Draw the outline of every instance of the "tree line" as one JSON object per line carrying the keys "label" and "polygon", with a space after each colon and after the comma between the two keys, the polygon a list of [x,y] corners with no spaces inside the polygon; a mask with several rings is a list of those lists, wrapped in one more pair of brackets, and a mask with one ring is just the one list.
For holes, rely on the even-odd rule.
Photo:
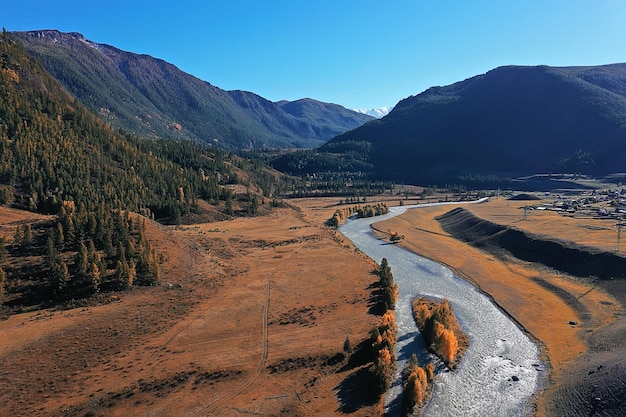
{"label": "tree line", "polygon": [[374,361],[369,370],[372,375],[375,382],[375,390],[378,395],[382,395],[391,387],[397,368],[397,359],[395,353],[395,347],[397,339],[397,328],[394,311],[398,295],[398,291],[397,284],[394,283],[390,267],[386,258],[383,258],[376,272],[379,278],[380,300],[381,305],[384,309],[384,313],[379,324],[373,328],[370,334],[370,341],[374,354]]}
{"label": "tree line", "polygon": [[377,204],[359,205],[338,209],[333,214],[333,216],[326,221],[326,225],[335,228],[344,223],[347,218],[354,214],[359,218],[372,217],[386,214],[390,211],[385,203],[375,203]]}

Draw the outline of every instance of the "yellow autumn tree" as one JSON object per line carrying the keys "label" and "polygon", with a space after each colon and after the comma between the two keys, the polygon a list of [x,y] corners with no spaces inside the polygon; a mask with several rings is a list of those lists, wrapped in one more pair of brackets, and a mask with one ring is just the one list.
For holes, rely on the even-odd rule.
{"label": "yellow autumn tree", "polygon": [[458,342],[456,336],[452,330],[446,329],[444,325],[435,320],[434,323],[434,333],[435,335],[434,340],[436,351],[441,354],[442,358],[449,364],[454,361],[458,347]]}
{"label": "yellow autumn tree", "polygon": [[430,362],[426,367],[425,369],[427,377],[427,379],[429,382],[433,380],[434,376],[434,372],[435,368],[433,362]]}
{"label": "yellow autumn tree", "polygon": [[379,381],[379,387],[382,393],[383,392],[389,389],[391,385],[393,379],[393,375],[395,371],[395,359],[387,348],[383,348],[378,352],[378,357],[376,363],[376,373],[378,377]]}

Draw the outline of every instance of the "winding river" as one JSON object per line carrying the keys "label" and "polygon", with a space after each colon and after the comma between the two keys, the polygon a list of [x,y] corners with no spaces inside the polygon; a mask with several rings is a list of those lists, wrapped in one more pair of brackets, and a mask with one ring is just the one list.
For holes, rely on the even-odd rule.
{"label": "winding river", "polygon": [[[349,221],[339,229],[349,239],[363,252],[377,262],[387,258],[400,292],[395,312],[398,329],[398,341],[396,348],[398,363],[398,374],[396,380],[386,396],[386,410],[389,415],[399,415],[401,387],[400,372],[413,352],[417,354],[421,366],[434,359],[438,371],[431,398],[423,410],[423,416],[526,416],[531,414],[530,399],[545,375],[545,369],[536,346],[514,322],[493,304],[489,298],[474,288],[471,284],[455,275],[449,268],[376,238],[369,226],[373,223],[401,214],[407,210],[428,206],[424,205],[392,207],[388,215]],[[418,295],[449,299],[462,327],[469,336],[471,343],[459,367],[454,371],[446,372],[441,362],[426,351],[411,314],[410,301]]]}

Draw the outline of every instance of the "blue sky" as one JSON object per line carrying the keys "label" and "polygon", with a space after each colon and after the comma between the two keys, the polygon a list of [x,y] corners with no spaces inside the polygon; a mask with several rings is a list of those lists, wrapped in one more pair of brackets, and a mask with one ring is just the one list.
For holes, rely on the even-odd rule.
{"label": "blue sky", "polygon": [[10,31],[45,29],[79,32],[92,41],[109,44],[131,52],[148,54],[172,63],[181,69],[221,88],[252,91],[272,101],[307,97],[340,104],[349,108],[392,106],[402,99],[436,85],[447,85],[503,65],[598,65],[626,61],[626,0],[475,0],[471,1],[423,0],[314,0],[267,1],[257,0],[191,1],[99,1],[77,0],[33,1],[3,1],[0,24]]}

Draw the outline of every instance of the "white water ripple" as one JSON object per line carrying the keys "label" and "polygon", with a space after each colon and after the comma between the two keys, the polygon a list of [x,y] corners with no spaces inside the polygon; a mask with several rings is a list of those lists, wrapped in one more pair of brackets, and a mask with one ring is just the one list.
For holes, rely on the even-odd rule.
{"label": "white water ripple", "polygon": [[[438,373],[431,398],[423,411],[423,416],[478,416],[483,417],[526,416],[531,414],[529,403],[530,397],[537,389],[545,370],[539,358],[539,350],[513,321],[495,306],[488,297],[478,291],[469,283],[456,276],[446,267],[377,239],[370,229],[370,224],[395,216],[410,208],[426,207],[425,205],[390,208],[390,214],[374,218],[351,220],[341,227],[340,231],[362,251],[377,262],[387,258],[399,290],[399,296],[395,311],[398,328],[398,342],[396,349],[398,360],[398,374],[396,380],[386,396],[386,407],[389,415],[399,415],[399,405],[401,390],[400,372],[412,353],[416,353],[422,366],[431,360],[436,360]],[[470,338],[470,345],[459,367],[451,372],[446,372],[442,364],[424,349],[423,343],[412,317],[410,303],[413,298],[423,295],[448,299],[462,327]]]}

